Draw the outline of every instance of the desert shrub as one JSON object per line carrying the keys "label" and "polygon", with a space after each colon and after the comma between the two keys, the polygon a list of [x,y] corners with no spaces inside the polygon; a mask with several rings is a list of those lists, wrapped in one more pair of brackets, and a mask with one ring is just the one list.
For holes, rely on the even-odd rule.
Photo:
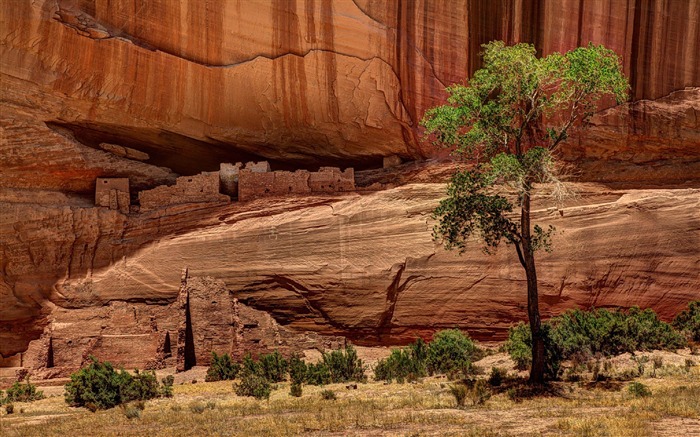
{"label": "desert shrub", "polygon": [[28,376],[24,383],[20,382],[16,382],[6,390],[5,398],[0,392],[0,404],[4,403],[19,402],[28,402],[43,399],[44,395],[42,391],[37,391],[36,386],[30,382]]}
{"label": "desert shrub", "polygon": [[427,371],[431,374],[449,373],[455,371],[461,371],[470,367],[472,359],[476,356],[477,350],[472,340],[458,329],[444,330],[435,334],[432,341],[428,344],[426,361]]}
{"label": "desert shrub", "polygon": [[473,405],[480,405],[485,403],[491,396],[491,391],[487,383],[484,379],[479,379],[474,381],[469,391],[469,394]]}
{"label": "desert shrub", "polygon": [[327,368],[330,375],[330,382],[335,383],[354,381],[361,382],[366,382],[365,368],[362,360],[358,358],[356,351],[350,344],[343,349],[336,350],[323,354],[322,361]]}
{"label": "desert shrub", "polygon": [[203,403],[198,401],[195,401],[191,403],[190,402],[189,407],[190,411],[195,414],[200,414],[204,412],[207,406]]}
{"label": "desert shrub", "polygon": [[258,360],[258,366],[261,375],[271,382],[280,382],[285,380],[287,372],[288,362],[278,351],[272,352],[274,353],[261,355]]}
{"label": "desert shrub", "polygon": [[561,347],[564,357],[568,358],[576,352],[584,351],[591,356],[598,354],[609,356],[627,352],[642,351],[654,349],[676,349],[685,346],[684,338],[667,323],[661,321],[652,309],[642,310],[635,306],[627,311],[599,309],[590,311],[572,310],[550,320],[550,324],[554,326],[552,334],[556,343]]}
{"label": "desert shrub", "polygon": [[239,384],[235,384],[234,387],[235,391],[238,396],[245,396],[254,397],[257,399],[268,399],[272,390],[270,381],[264,377],[254,373],[244,372]]}
{"label": "desert shrub", "polygon": [[7,403],[5,406],[5,410],[8,415],[14,413],[14,404],[10,403]]}
{"label": "desert shrub", "polygon": [[450,385],[450,392],[456,400],[457,407],[464,407],[467,397],[469,391],[466,385],[462,383],[458,383]]}
{"label": "desert shrub", "polygon": [[685,334],[694,342],[700,342],[700,300],[689,302],[688,308],[677,315],[674,319],[672,323],[675,328]]}
{"label": "desert shrub", "polygon": [[336,400],[336,395],[334,391],[328,389],[321,391],[321,395],[322,399],[327,400]]}
{"label": "desert shrub", "polygon": [[405,349],[398,349],[392,350],[390,356],[379,361],[374,368],[375,376],[375,380],[382,380],[390,382],[395,379],[399,383],[406,381],[413,381],[421,377],[426,376],[427,372],[426,364],[428,355],[428,346],[422,339],[418,338],[415,342],[411,344]]}
{"label": "desert shrub", "polygon": [[118,373],[109,362],[100,362],[95,358],[91,356],[91,362],[89,366],[71,374],[71,380],[65,387],[65,401],[72,406],[84,406],[93,409],[107,409],[134,400],[146,400],[159,396],[163,390],[158,384],[155,373],[151,371],[140,372],[136,370],[133,376],[121,369]]}
{"label": "desert shrub", "polygon": [[247,353],[242,360],[240,372],[244,374],[256,374],[261,375],[262,371],[260,367],[259,362],[253,359],[250,353]]}
{"label": "desert shrub", "polygon": [[[518,369],[524,370],[530,367],[532,362],[532,339],[529,325],[520,322],[519,324],[509,329],[509,334],[508,339],[505,344],[505,348],[515,362]],[[554,379],[558,378],[561,366],[561,362],[563,358],[561,349],[553,339],[551,326],[547,323],[542,323],[541,328],[544,337],[545,351],[545,376],[549,379]]]}
{"label": "desert shrub", "polygon": [[123,404],[120,405],[120,408],[125,417],[129,419],[133,419],[140,418],[141,414],[141,411],[145,409],[145,405],[142,400],[138,402]]}
{"label": "desert shrub", "polygon": [[292,382],[291,386],[290,387],[290,396],[297,397],[301,397],[302,395],[302,387],[301,383],[296,382]]}
{"label": "desert shrub", "polygon": [[212,351],[212,357],[211,362],[206,374],[205,381],[209,382],[235,379],[240,369],[240,365],[232,361],[231,357],[226,353],[219,355],[215,352]]}
{"label": "desert shrub", "polygon": [[173,391],[174,377],[173,375],[169,375],[161,379],[160,397],[164,397],[169,398],[173,396]]}
{"label": "desert shrub", "polygon": [[508,370],[496,367],[492,367],[488,382],[493,387],[500,386],[507,376],[507,371]]}
{"label": "desert shrub", "polygon": [[645,385],[641,383],[637,382],[631,382],[628,387],[628,392],[634,397],[647,397],[652,395],[651,390]]}
{"label": "desert shrub", "polygon": [[289,373],[292,384],[296,383],[300,385],[306,381],[307,377],[308,367],[301,357],[295,354],[290,357],[288,364]]}
{"label": "desert shrub", "polygon": [[318,386],[325,385],[331,383],[331,377],[330,370],[324,362],[320,362],[315,364],[311,363],[307,365],[306,378],[306,383],[310,385],[314,385]]}

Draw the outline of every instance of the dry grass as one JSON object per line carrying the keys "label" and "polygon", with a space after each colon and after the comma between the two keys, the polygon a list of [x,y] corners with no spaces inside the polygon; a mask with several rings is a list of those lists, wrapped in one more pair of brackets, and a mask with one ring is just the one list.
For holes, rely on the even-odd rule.
{"label": "dry grass", "polygon": [[[14,415],[0,415],[0,436],[60,436],[105,435],[152,436],[206,435],[277,436],[304,434],[317,435],[458,435],[462,436],[545,435],[633,436],[662,435],[671,427],[673,432],[664,435],[692,435],[700,430],[700,365],[686,371],[667,369],[655,378],[646,377],[638,380],[651,388],[652,397],[635,398],[628,393],[625,384],[617,391],[604,390],[581,383],[557,383],[553,389],[558,395],[532,397],[515,402],[504,392],[493,395],[484,405],[457,409],[446,379],[428,378],[416,384],[386,384],[375,382],[358,385],[358,390],[348,390],[341,384],[320,387],[304,386],[302,398],[289,397],[289,383],[279,384],[268,402],[238,397],[234,394],[231,382],[204,383],[176,385],[174,398],[149,401],[139,418],[128,419],[120,408],[92,413],[84,409],[69,408],[60,395],[28,404],[17,403]],[[320,392],[328,387],[336,393],[338,400],[323,400]],[[192,405],[204,406],[196,409]]]}

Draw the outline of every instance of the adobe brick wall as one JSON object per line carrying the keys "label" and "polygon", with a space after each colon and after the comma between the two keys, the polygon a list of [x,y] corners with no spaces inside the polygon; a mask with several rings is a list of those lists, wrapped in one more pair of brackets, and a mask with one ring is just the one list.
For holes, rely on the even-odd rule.
{"label": "adobe brick wall", "polygon": [[147,211],[170,205],[186,203],[223,202],[227,202],[231,199],[225,195],[220,193],[220,178],[218,170],[217,172],[204,172],[198,175],[179,177],[176,181],[176,185],[172,186],[160,186],[151,190],[147,190],[139,192],[140,211]]}
{"label": "adobe brick wall", "polygon": [[342,172],[337,168],[333,167],[321,167],[318,172],[311,172],[309,178],[309,186],[311,192],[322,192],[326,193],[350,191],[355,191],[354,174],[354,168],[349,168]]}
{"label": "adobe brick wall", "polygon": [[118,210],[125,214],[129,213],[130,204],[129,185],[129,178],[96,178],[95,201],[96,206],[107,207],[113,210]]}

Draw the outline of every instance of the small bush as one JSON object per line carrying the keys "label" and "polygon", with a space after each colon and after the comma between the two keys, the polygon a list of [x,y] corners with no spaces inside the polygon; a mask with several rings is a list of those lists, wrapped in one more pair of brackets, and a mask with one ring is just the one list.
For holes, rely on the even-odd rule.
{"label": "small bush", "polygon": [[343,349],[335,350],[328,353],[324,353],[322,359],[323,363],[328,369],[330,376],[331,383],[339,383],[353,381],[362,382],[366,382],[365,368],[362,360],[358,358],[356,351],[350,344]]}
{"label": "small bush", "polygon": [[283,382],[286,378],[288,364],[287,360],[277,351],[270,354],[261,355],[258,360],[259,370],[261,372],[261,376],[265,377],[269,382]]}
{"label": "small bush", "polygon": [[473,405],[480,405],[485,403],[491,396],[491,392],[486,381],[482,379],[477,379],[473,384],[469,392],[471,400]]}
{"label": "small bush", "polygon": [[430,374],[442,374],[457,371],[459,372],[470,368],[471,362],[477,352],[477,350],[472,340],[458,329],[438,331],[428,346],[426,359],[427,369]]}
{"label": "small bush", "polygon": [[173,391],[174,375],[169,375],[161,379],[161,383],[160,396],[168,398],[173,397]]}
{"label": "small bush", "polygon": [[334,391],[328,389],[321,391],[321,395],[322,399],[327,400],[336,400],[336,395]]}
{"label": "small bush", "polygon": [[65,401],[72,406],[83,406],[91,409],[108,409],[130,401],[151,399],[161,395],[163,389],[159,386],[154,372],[150,371],[140,372],[136,370],[133,376],[122,369],[118,373],[109,362],[100,362],[95,358],[91,357],[91,362],[89,366],[71,374],[71,380],[65,387]]}
{"label": "small bush", "polygon": [[209,382],[235,379],[240,369],[240,365],[232,361],[231,357],[226,353],[222,355],[217,355],[217,353],[212,351],[212,357],[211,362],[206,374],[205,381]]}
{"label": "small bush", "polygon": [[5,410],[8,415],[14,413],[14,404],[10,403],[7,403],[5,406]]}
{"label": "small bush", "polygon": [[124,404],[120,405],[121,410],[125,417],[129,419],[133,419],[140,418],[141,412],[144,408],[141,408],[137,405],[129,403],[130,404]]}
{"label": "small bush", "polygon": [[200,414],[204,412],[206,408],[205,404],[201,402],[197,401],[196,401],[189,404],[189,408],[192,413],[196,414]]}
{"label": "small bush", "polygon": [[500,386],[507,376],[507,371],[508,370],[496,367],[492,367],[490,377],[489,375],[488,383],[492,386],[497,387],[495,386]]}
{"label": "small bush", "polygon": [[296,383],[300,385],[306,381],[307,377],[308,367],[301,357],[297,355],[293,355],[290,359],[288,363],[289,373],[292,383]]}
{"label": "small bush", "polygon": [[43,399],[44,395],[42,391],[37,391],[36,386],[30,382],[29,378],[27,377],[24,383],[20,382],[15,382],[11,387],[6,390],[6,394],[4,399],[0,393],[0,404],[4,403],[19,402],[28,402]]}
{"label": "small bush", "polygon": [[454,397],[456,401],[457,407],[461,408],[465,406],[466,401],[468,393],[468,389],[466,385],[462,383],[458,383],[450,386],[450,392]]}
{"label": "small bush", "polygon": [[[508,339],[505,344],[505,348],[516,363],[518,370],[526,370],[532,365],[532,340],[530,326],[520,322],[518,325],[509,329],[509,334]],[[553,339],[552,330],[551,326],[547,323],[542,323],[541,330],[544,337],[545,349],[545,376],[549,379],[558,379],[563,357],[560,348]]]}
{"label": "small bush", "polygon": [[327,366],[324,362],[320,362],[316,364],[307,364],[306,379],[307,384],[312,385],[320,386],[325,385],[331,383],[331,376],[330,371]]}
{"label": "small bush", "polygon": [[245,371],[239,384],[234,385],[235,391],[238,396],[246,396],[253,397],[257,399],[268,399],[272,390],[270,381],[263,377],[257,374],[246,372]]}
{"label": "small bush", "polygon": [[652,395],[651,390],[645,385],[641,383],[637,382],[631,382],[628,387],[628,392],[634,397],[647,397]]}
{"label": "small bush", "polygon": [[207,408],[211,410],[214,410],[216,407],[216,402],[217,401],[211,400],[207,402],[206,407]]}
{"label": "small bush", "polygon": [[682,332],[695,342],[700,342],[700,300],[689,302],[688,308],[677,315],[672,322],[673,326],[678,330]]}
{"label": "small bush", "polygon": [[294,397],[301,397],[302,395],[302,386],[301,384],[296,382],[292,382],[290,389],[290,395]]}

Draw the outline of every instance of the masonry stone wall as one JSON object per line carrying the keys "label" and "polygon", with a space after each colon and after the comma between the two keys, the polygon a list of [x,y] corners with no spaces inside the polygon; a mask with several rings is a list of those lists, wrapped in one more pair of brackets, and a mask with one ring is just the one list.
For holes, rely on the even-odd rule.
{"label": "masonry stone wall", "polygon": [[96,206],[107,207],[113,210],[117,210],[125,214],[129,213],[130,204],[129,183],[129,178],[96,178],[95,201]]}
{"label": "masonry stone wall", "polygon": [[231,199],[225,195],[220,193],[220,178],[218,170],[217,172],[204,172],[198,175],[178,177],[174,186],[160,186],[150,190],[141,191],[139,194],[140,210],[147,211],[166,206],[185,203],[226,202]]}
{"label": "masonry stone wall", "polygon": [[254,168],[249,168],[249,165],[240,170],[238,177],[238,199],[242,201],[251,200],[255,198],[269,196],[280,196],[292,194],[327,193],[350,191],[354,191],[354,171],[351,167],[342,172],[338,168],[330,167],[323,167],[317,172],[311,172],[304,170],[292,172],[287,171],[261,172],[254,171],[261,168],[259,164]]}

